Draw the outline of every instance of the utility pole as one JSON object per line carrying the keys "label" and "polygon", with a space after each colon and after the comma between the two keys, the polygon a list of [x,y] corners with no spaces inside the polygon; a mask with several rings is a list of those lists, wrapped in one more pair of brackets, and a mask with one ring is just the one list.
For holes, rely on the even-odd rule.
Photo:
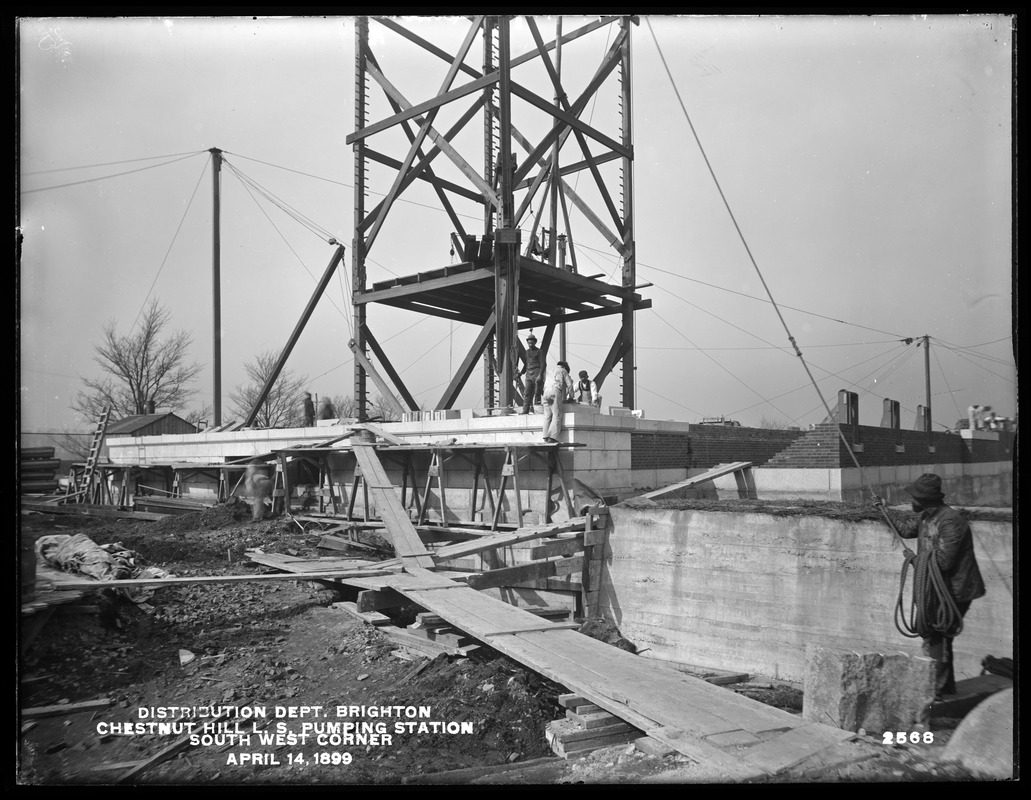
{"label": "utility pole", "polygon": [[213,285],[213,414],[215,427],[222,424],[221,405],[221,325],[220,296],[220,179],[222,159],[222,151],[217,148],[211,148],[213,175],[213,244],[212,263]]}
{"label": "utility pole", "polygon": [[929,335],[925,335],[923,338],[925,353],[925,393],[926,397],[925,404],[925,430],[928,434],[929,444],[931,444],[930,437],[932,430],[931,396],[930,373],[929,344]]}

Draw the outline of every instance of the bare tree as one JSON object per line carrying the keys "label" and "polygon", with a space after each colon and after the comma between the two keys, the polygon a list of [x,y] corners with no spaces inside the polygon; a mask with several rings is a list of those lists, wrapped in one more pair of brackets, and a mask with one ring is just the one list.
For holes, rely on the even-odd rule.
{"label": "bare tree", "polygon": [[378,395],[370,405],[370,420],[375,420],[387,422],[400,420],[400,416],[396,411],[393,404],[388,403],[386,399]]}
{"label": "bare tree", "polygon": [[112,407],[112,419],[147,413],[149,403],[177,411],[182,409],[195,392],[187,386],[200,373],[201,365],[185,363],[191,340],[190,334],[179,329],[166,337],[161,337],[170,319],[170,314],[155,298],[144,311],[137,334],[118,335],[114,321],[103,328],[103,341],[94,346],[94,360],[106,375],[97,379],[83,378],[85,388],[72,403],[72,408],[90,422],[97,420],[105,408]]}
{"label": "bare tree", "polygon": [[[300,427],[303,422],[302,394],[308,382],[307,377],[295,378],[290,370],[283,368],[257,412],[252,425],[263,428],[288,427]],[[278,353],[267,351],[256,356],[255,360],[244,365],[250,383],[237,386],[229,399],[233,405],[231,414],[242,420],[248,417],[266,382],[273,371],[278,360]]]}
{"label": "bare tree", "polygon": [[198,408],[191,411],[183,417],[184,420],[200,429],[202,422],[206,422],[210,420],[213,413],[213,405],[205,403]]}
{"label": "bare tree", "polygon": [[357,417],[357,405],[351,396],[335,395],[329,398],[339,419],[349,419]]}
{"label": "bare tree", "polygon": [[771,418],[763,416],[760,421],[758,426],[760,429],[781,430],[789,428],[790,423],[781,419]]}

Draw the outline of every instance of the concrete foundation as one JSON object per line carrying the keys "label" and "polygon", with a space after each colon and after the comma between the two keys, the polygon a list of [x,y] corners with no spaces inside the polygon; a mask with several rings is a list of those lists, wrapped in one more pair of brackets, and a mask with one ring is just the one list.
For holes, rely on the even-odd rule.
{"label": "concrete foundation", "polygon": [[[802,683],[805,676],[805,647],[809,642],[840,650],[921,655],[920,640],[908,639],[897,631],[893,617],[903,553],[882,522],[850,522],[815,516],[776,516],[764,514],[616,507],[610,509],[612,524],[606,544],[597,611],[617,622],[622,634],[653,657],[712,668],[754,673]],[[956,679],[978,675],[985,654],[1013,653],[1013,523],[972,522],[977,559],[987,586],[986,596],[974,602],[966,616],[964,631],[954,642]]]}

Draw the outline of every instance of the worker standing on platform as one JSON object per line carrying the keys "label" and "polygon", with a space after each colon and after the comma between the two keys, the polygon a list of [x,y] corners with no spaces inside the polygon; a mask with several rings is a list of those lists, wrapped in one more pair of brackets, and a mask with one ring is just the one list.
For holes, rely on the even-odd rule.
{"label": "worker standing on platform", "polygon": [[528,414],[535,402],[540,404],[544,371],[545,366],[541,351],[536,346],[537,340],[532,331],[527,338],[527,345],[523,370],[520,374],[525,374],[523,414]]}
{"label": "worker standing on platform", "polygon": [[[923,622],[914,633],[922,638],[924,655],[936,662],[935,699],[956,693],[953,659],[953,639],[962,629],[964,616],[973,600],[985,596],[986,590],[975,556],[972,532],[969,523],[960,512],[944,503],[941,477],[932,473],[925,473],[904,489],[912,498],[913,514],[885,508],[883,500],[877,498],[875,504],[890,520],[901,538],[918,540],[917,571],[914,581],[913,604],[920,610]],[[928,562],[926,576],[919,575],[921,561]]]}
{"label": "worker standing on platform", "polygon": [[303,399],[303,427],[310,427],[314,426],[315,409],[311,393],[309,392],[304,392]]}
{"label": "worker standing on platform", "polygon": [[585,370],[579,372],[579,379],[575,386],[574,397],[575,401],[580,404],[590,405],[596,407],[600,407],[601,399],[596,382],[589,378],[589,373]]}
{"label": "worker standing on platform", "polygon": [[322,401],[319,413],[319,420],[328,420],[336,418],[336,413],[332,403],[328,397],[324,397]]}
{"label": "worker standing on platform", "polygon": [[556,367],[548,374],[543,386],[542,402],[544,413],[543,436],[545,442],[556,443],[562,428],[562,421],[563,403],[572,400],[574,385],[569,373],[569,364],[564,361],[559,361]]}

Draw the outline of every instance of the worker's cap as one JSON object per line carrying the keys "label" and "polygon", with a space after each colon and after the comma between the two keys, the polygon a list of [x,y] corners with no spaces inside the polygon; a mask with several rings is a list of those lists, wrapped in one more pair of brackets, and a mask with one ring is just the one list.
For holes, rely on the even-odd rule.
{"label": "worker's cap", "polygon": [[311,394],[311,393],[306,391],[305,393],[304,391],[304,396],[309,397],[313,396]]}
{"label": "worker's cap", "polygon": [[942,483],[939,475],[932,473],[924,473],[911,484],[905,487],[905,491],[917,500],[939,500],[944,498],[942,491]]}
{"label": "worker's cap", "polygon": [[533,333],[530,333],[526,340],[529,343],[535,343],[537,342],[537,338],[535,337]]}
{"label": "worker's cap", "polygon": [[581,370],[578,374],[581,379],[587,379],[589,374],[586,370]]}
{"label": "worker's cap", "polygon": [[564,361],[559,361],[558,360],[557,365],[562,368],[567,372],[571,369],[570,368],[568,363]]}

